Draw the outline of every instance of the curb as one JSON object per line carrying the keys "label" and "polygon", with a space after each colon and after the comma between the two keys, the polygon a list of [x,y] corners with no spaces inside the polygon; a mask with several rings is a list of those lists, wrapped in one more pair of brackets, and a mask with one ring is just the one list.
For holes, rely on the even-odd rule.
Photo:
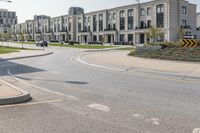
{"label": "curb", "polygon": [[107,51],[114,50],[122,48],[126,48],[124,47],[122,47],[118,46],[120,47],[111,48],[97,49],[86,50],[83,52],[96,52]]}
{"label": "curb", "polygon": [[28,58],[37,57],[49,55],[53,54],[53,52],[47,52],[49,53],[40,54],[27,56],[22,56],[9,58],[1,59],[0,60],[1,61],[13,60],[22,59]]}
{"label": "curb", "polygon": [[17,96],[10,97],[0,98],[0,105],[4,105],[13,104],[22,103],[30,101],[32,99],[29,92],[23,90],[15,86],[14,85],[7,82],[1,79],[0,80],[0,81],[10,87],[15,90],[17,90],[17,91],[22,93],[21,95]]}
{"label": "curb", "polygon": [[[147,69],[139,68],[135,68],[133,67],[129,69],[124,69],[124,71],[142,72],[145,73],[153,74],[166,76],[166,75],[168,76],[180,78],[183,80],[195,80],[199,81],[200,80],[200,76],[198,77],[199,76],[194,76],[187,74],[180,73],[170,72],[162,71]],[[77,60],[79,63],[91,66],[98,68],[107,69],[112,70],[123,71],[123,68],[112,66],[111,66],[104,64],[99,64],[91,63],[90,61],[90,63],[86,60],[81,59],[82,56],[84,56],[83,54],[81,57],[80,55],[77,59]]]}

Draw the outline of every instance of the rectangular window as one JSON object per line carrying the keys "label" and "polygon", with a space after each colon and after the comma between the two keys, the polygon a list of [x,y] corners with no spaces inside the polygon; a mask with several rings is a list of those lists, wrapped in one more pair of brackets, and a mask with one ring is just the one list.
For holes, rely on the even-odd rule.
{"label": "rectangular window", "polygon": [[128,29],[133,29],[133,9],[129,9],[131,10],[128,10]]}
{"label": "rectangular window", "polygon": [[156,17],[156,23],[158,24],[156,24],[158,28],[163,28],[164,26],[164,6],[162,3],[161,5],[157,5],[156,8],[156,13],[157,11],[156,15],[157,19]]}
{"label": "rectangular window", "polygon": [[116,13],[113,13],[113,19],[116,19]]}
{"label": "rectangular window", "polygon": [[149,6],[147,9],[147,15],[151,15],[151,8]]}
{"label": "rectangular window", "polygon": [[120,34],[120,42],[124,42],[125,40],[125,35],[124,34]]}
{"label": "rectangular window", "polygon": [[187,26],[187,21],[186,20],[182,20],[182,26],[185,27]]}
{"label": "rectangular window", "polygon": [[78,18],[78,32],[80,32],[81,31],[82,23],[81,24],[82,19],[80,18]]}
{"label": "rectangular window", "polygon": [[140,9],[140,16],[144,16],[145,15],[145,11],[142,7],[142,9]]}
{"label": "rectangular window", "polygon": [[133,9],[129,9],[128,12],[128,17],[133,17]]}
{"label": "rectangular window", "polygon": [[133,42],[133,34],[128,34],[128,42]]}
{"label": "rectangular window", "polygon": [[100,14],[99,17],[99,31],[103,31],[103,14]]}
{"label": "rectangular window", "polygon": [[112,18],[112,17],[111,13],[109,13],[108,18],[110,21]]}
{"label": "rectangular window", "polygon": [[182,6],[182,14],[187,14],[187,7],[186,6]]}
{"label": "rectangular window", "polygon": [[97,24],[96,15],[94,15],[93,18],[93,31],[96,32],[97,30]]}
{"label": "rectangular window", "polygon": [[120,11],[120,30],[125,30],[125,11]]}

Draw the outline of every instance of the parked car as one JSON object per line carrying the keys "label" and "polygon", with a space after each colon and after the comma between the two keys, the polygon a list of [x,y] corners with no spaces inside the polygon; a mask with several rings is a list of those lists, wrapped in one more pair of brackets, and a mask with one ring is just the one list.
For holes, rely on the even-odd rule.
{"label": "parked car", "polygon": [[43,47],[48,47],[48,42],[46,41],[39,41],[36,45],[36,46]]}

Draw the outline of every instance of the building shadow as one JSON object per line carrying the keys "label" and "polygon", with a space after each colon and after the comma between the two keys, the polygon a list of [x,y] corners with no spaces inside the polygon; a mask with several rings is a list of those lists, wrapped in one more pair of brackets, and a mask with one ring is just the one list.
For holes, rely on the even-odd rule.
{"label": "building shadow", "polygon": [[29,66],[16,63],[10,61],[2,60],[2,58],[0,58],[1,62],[0,60],[0,76],[8,76],[8,69],[13,75],[20,74],[33,73],[45,71],[45,70],[40,69],[33,67]]}

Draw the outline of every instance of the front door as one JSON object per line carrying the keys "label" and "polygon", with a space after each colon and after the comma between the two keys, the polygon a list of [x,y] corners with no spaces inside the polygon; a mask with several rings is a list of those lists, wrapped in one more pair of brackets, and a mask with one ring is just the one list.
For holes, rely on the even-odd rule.
{"label": "front door", "polygon": [[144,42],[145,36],[144,34],[140,34],[140,44],[144,44],[145,40]]}

